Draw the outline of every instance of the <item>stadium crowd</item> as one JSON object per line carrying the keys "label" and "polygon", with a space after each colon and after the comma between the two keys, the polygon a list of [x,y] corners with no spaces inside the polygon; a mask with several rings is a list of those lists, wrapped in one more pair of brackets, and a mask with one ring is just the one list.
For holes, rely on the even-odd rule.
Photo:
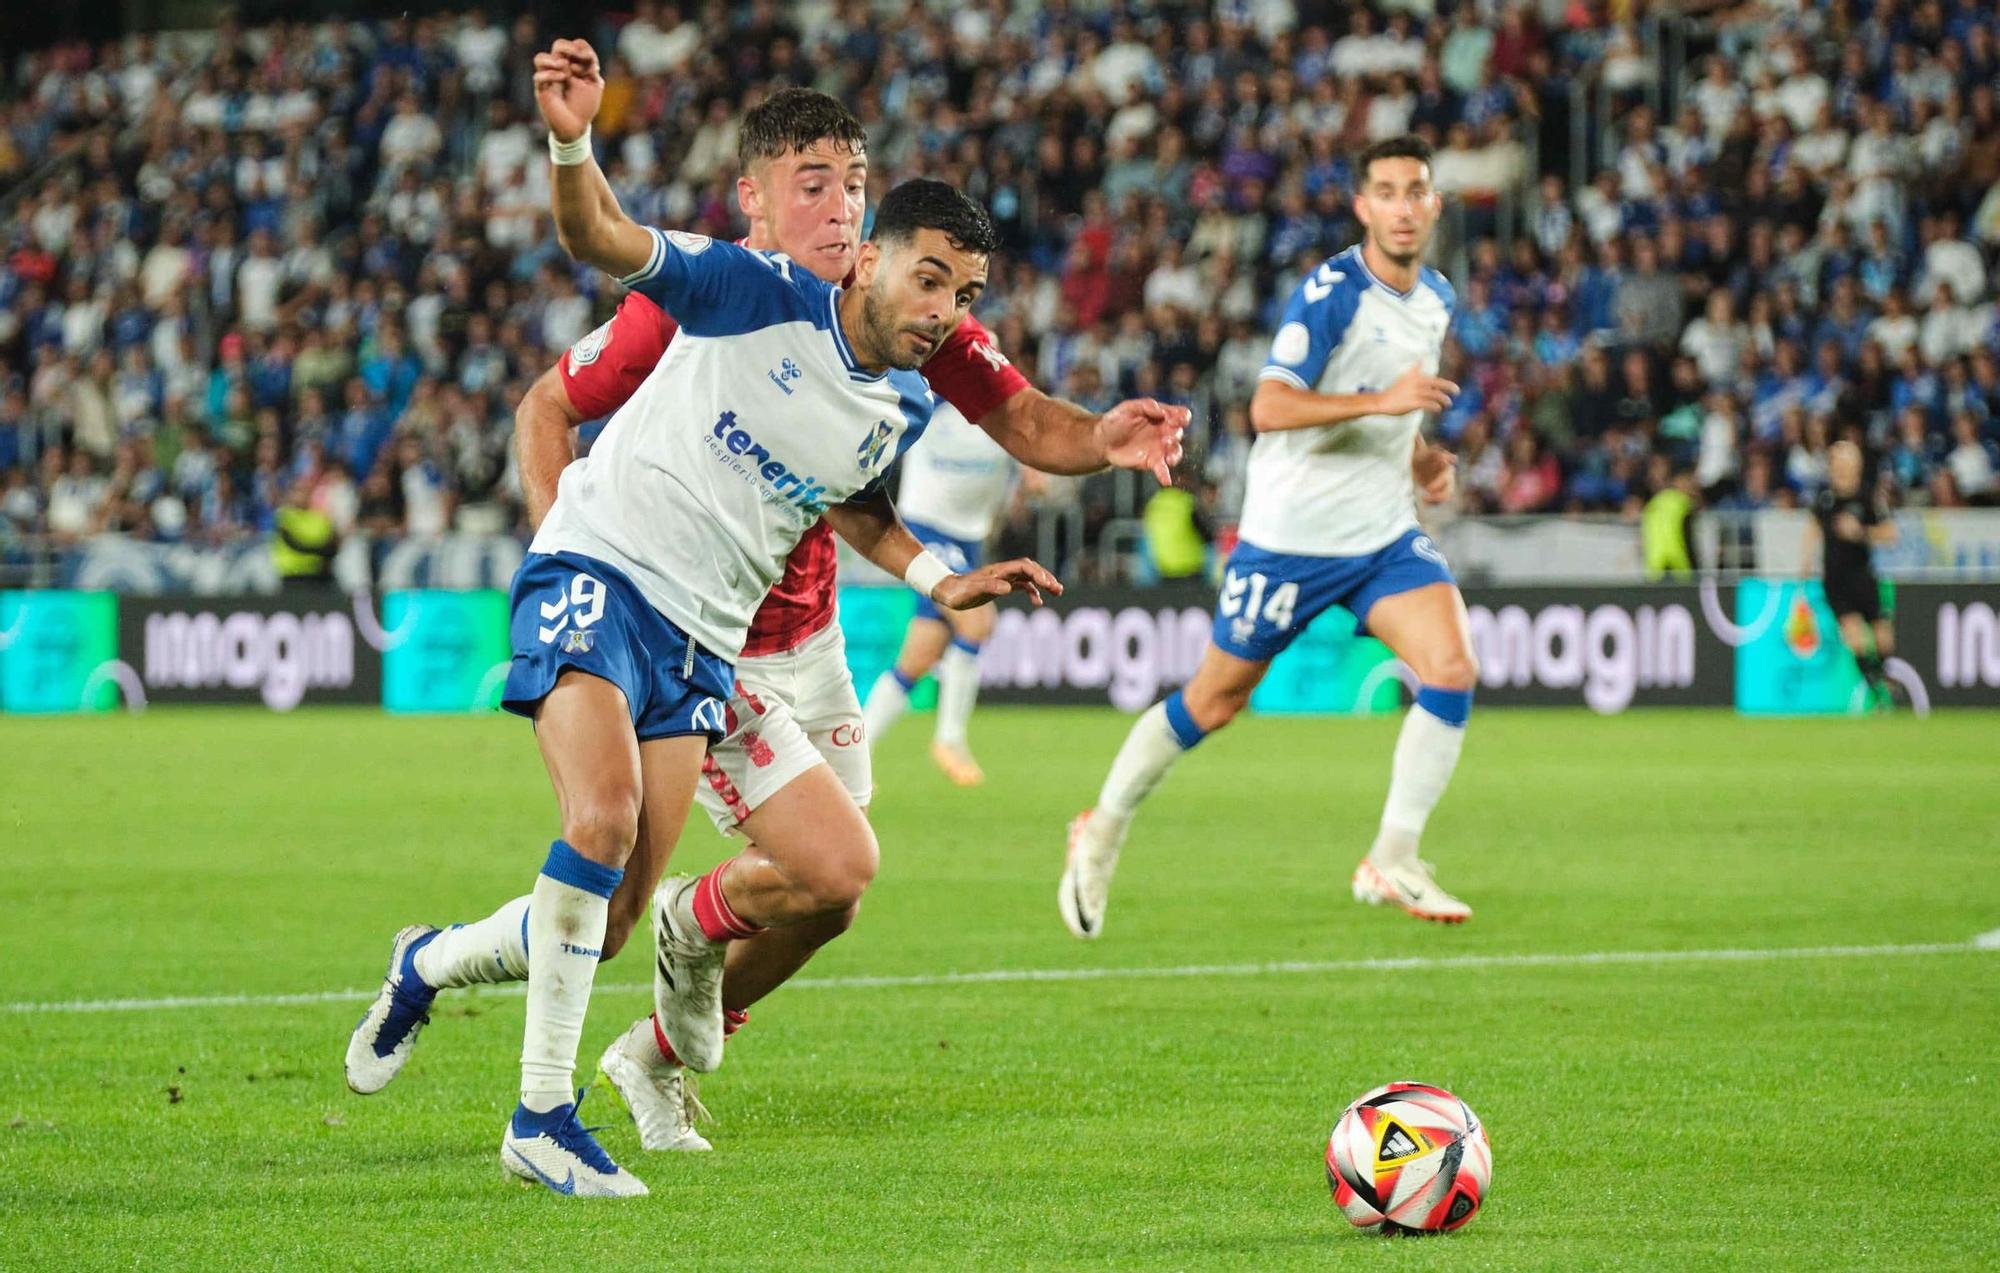
{"label": "stadium crowd", "polygon": [[[735,119],[772,84],[804,82],[848,101],[869,127],[874,193],[920,172],[956,181],[990,207],[1007,245],[979,314],[1040,385],[1095,408],[1137,394],[1193,406],[1191,485],[1208,525],[1234,521],[1251,437],[1246,410],[1277,310],[1303,272],[1354,240],[1347,157],[1371,140],[1414,130],[1436,145],[1435,183],[1449,195],[1458,313],[1443,372],[1465,388],[1438,428],[1458,451],[1464,512],[1623,511],[1679,479],[1725,509],[1799,502],[1825,481],[1828,441],[1849,433],[1866,440],[1887,499],[1944,505],[2000,500],[2000,341],[1992,269],[2000,242],[2000,19],[1980,3],[1790,0],[1677,11],[1690,60],[1664,83],[1641,0],[1479,0],[1432,12],[1428,0],[1358,6],[1293,0],[877,7],[865,2],[676,6],[640,0],[631,14],[591,24],[609,81],[594,136],[614,189],[635,218],[735,236]],[[202,544],[266,532],[287,500],[315,505],[345,533],[521,529],[509,454],[513,407],[530,381],[616,305],[616,285],[570,265],[554,241],[528,58],[558,32],[472,13],[381,22],[283,25],[22,52],[0,70],[0,291],[0,539],[106,532]],[[1032,498],[1078,508],[1094,527],[1111,514],[1110,481],[1050,482]],[[1590,180],[1571,188],[1572,129],[1588,130]]]}

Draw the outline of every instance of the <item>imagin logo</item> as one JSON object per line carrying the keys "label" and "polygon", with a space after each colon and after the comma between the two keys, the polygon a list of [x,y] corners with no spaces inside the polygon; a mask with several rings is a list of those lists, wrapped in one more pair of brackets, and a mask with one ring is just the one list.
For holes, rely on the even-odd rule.
{"label": "imagin logo", "polygon": [[1210,614],[1202,608],[1166,608],[1156,611],[1137,608],[1084,607],[1061,615],[1050,609],[1001,611],[993,634],[983,646],[980,662],[982,684],[995,687],[1109,689],[1109,701],[1121,710],[1134,711],[1150,705],[1162,687],[1185,683],[1198,665],[1210,631]]}
{"label": "imagin logo", "polygon": [[269,614],[242,611],[221,616],[211,612],[154,614],[145,621],[144,685],[160,689],[259,689],[266,706],[283,711],[297,706],[309,688],[344,688],[354,683],[354,627],[345,613],[296,614],[281,611]]}
{"label": "imagin logo", "polygon": [[1962,606],[1952,603],[1940,604],[1937,616],[1937,673],[1940,687],[1947,688],[2000,687],[2000,618],[1991,606],[1982,601]]}
{"label": "imagin logo", "polygon": [[1585,703],[1599,713],[1614,713],[1631,705],[1637,687],[1690,687],[1695,677],[1695,627],[1691,613],[1682,605],[1624,607],[1604,604],[1586,612],[1582,606],[1558,605],[1545,607],[1532,615],[1519,605],[1508,605],[1495,612],[1479,605],[1470,608],[1472,642],[1480,665],[1482,685],[1493,687],[1537,685],[1553,689],[1582,688]]}
{"label": "imagin logo", "polygon": [[709,449],[747,481],[762,481],[764,497],[769,501],[788,504],[814,517],[822,515],[827,509],[825,485],[814,477],[797,475],[784,461],[778,459],[746,429],[739,426],[736,412],[723,411],[707,438]]}

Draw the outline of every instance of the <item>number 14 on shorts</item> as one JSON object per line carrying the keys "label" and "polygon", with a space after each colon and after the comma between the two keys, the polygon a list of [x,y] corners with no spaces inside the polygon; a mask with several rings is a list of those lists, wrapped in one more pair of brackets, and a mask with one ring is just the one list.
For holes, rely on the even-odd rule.
{"label": "number 14 on shorts", "polygon": [[569,633],[564,649],[588,650],[589,638],[585,631],[603,617],[606,600],[605,586],[601,581],[587,574],[577,573],[566,591],[558,591],[552,600],[539,603],[539,613],[543,622],[537,629],[537,634],[542,643],[552,643],[568,629]]}
{"label": "number 14 on shorts", "polygon": [[1262,571],[1241,575],[1232,570],[1226,571],[1219,607],[1222,616],[1231,620],[1233,632],[1239,641],[1247,640],[1257,625],[1260,615],[1263,622],[1282,632],[1291,625],[1299,589],[1297,582],[1283,581],[1272,589],[1268,578]]}

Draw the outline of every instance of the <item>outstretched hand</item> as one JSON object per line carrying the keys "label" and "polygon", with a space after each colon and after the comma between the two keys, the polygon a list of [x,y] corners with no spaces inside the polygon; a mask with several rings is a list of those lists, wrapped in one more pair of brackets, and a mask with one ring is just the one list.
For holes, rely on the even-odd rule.
{"label": "outstretched hand", "polygon": [[1064,588],[1053,574],[1033,560],[1024,558],[989,564],[967,573],[949,575],[933,588],[932,597],[937,603],[951,610],[970,610],[1002,596],[1017,592],[1025,593],[1034,605],[1042,604],[1042,592],[1060,596]]}
{"label": "outstretched hand", "polygon": [[1173,485],[1172,467],[1180,462],[1183,452],[1183,435],[1191,417],[1187,407],[1166,405],[1151,399],[1135,399],[1121,402],[1100,416],[1097,427],[1107,461],[1113,466],[1126,469],[1151,471],[1162,486]]}
{"label": "outstretched hand", "polygon": [[548,52],[536,54],[534,60],[534,85],[537,104],[548,128],[559,142],[570,142],[581,138],[599,109],[605,85],[597,56],[589,43],[580,39],[557,39]]}

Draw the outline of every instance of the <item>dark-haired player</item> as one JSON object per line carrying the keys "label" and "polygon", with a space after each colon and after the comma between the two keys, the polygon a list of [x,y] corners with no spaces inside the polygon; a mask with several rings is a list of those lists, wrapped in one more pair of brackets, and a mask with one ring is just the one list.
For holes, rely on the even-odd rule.
{"label": "dark-haired player", "polygon": [[[744,1020],[744,1009],[796,972],[819,946],[846,928],[876,866],[874,838],[856,805],[865,807],[872,782],[834,610],[835,555],[826,522],[805,531],[749,627],[727,711],[728,735],[712,748],[697,795],[721,828],[741,831],[750,843],[742,854],[698,882],[670,881],[662,901],[706,884],[716,898],[770,917],[773,901],[806,918],[729,944],[721,991],[730,1027]],[[792,88],[774,93],[747,114],[740,129],[739,201],[752,226],[748,246],[778,249],[828,283],[845,279],[854,262],[866,180],[865,134],[853,116],[826,94]],[[1131,402],[1099,417],[1031,390],[969,316],[923,364],[933,389],[1026,459],[1055,471],[1091,471],[1109,463],[1155,469],[1177,458],[1184,413]],[[516,419],[530,521],[539,524],[572,457],[575,425],[619,407],[638,391],[675,337],[676,323],[640,290],[627,296],[614,319],[571,350],[525,397]],[[370,1091],[387,1082],[408,1053],[430,999],[441,988],[526,976],[525,923],[530,899],[522,896],[482,921],[445,931],[404,957],[398,1002],[363,1051]],[[692,1126],[684,1068],[665,1029],[647,1017],[612,1043],[601,1064],[629,1105],[648,1149],[706,1149],[707,1143]],[[610,905],[603,954],[614,954],[646,909],[678,827],[641,812],[637,846]],[[779,363],[757,388],[776,404],[800,398],[802,369]],[[845,506],[827,512],[848,536],[884,523]]]}
{"label": "dark-haired player", "polygon": [[[1275,657],[1324,609],[1340,604],[1396,654],[1421,683],[1395,749],[1388,796],[1374,844],[1353,873],[1352,890],[1358,901],[1394,903],[1419,918],[1457,923],[1471,910],[1441,888],[1417,853],[1419,838],[1459,759],[1476,676],[1466,610],[1445,559],[1417,523],[1415,499],[1445,500],[1454,486],[1451,455],[1420,438],[1423,413],[1443,410],[1458,387],[1435,374],[1455,301],[1448,282],[1420,262],[1440,212],[1425,142],[1407,137],[1379,142],[1359,156],[1353,208],[1365,240],[1324,262],[1291,295],[1251,406],[1254,443],[1239,544],[1228,561],[1209,648],[1191,682],[1140,717],[1114,761],[1095,807],[1072,821],[1058,907],[1068,928],[1081,939],[1101,934],[1110,879],[1135,809],[1184,753],[1237,716]],[[1287,794],[1245,789],[1234,794],[1249,808]]]}

